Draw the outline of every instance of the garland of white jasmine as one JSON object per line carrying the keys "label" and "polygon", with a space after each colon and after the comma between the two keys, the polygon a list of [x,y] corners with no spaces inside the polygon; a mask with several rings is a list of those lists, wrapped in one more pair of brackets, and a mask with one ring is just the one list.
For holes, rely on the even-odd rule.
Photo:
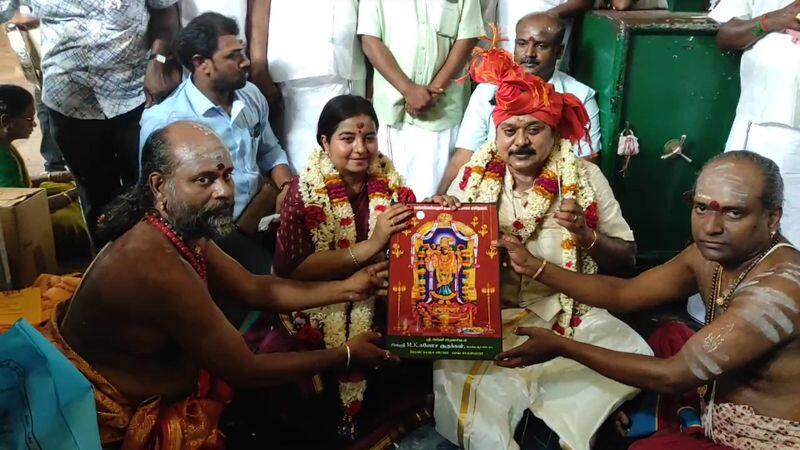
{"label": "garland of white jasmine", "polygon": [[[311,153],[305,172],[299,176],[299,186],[307,215],[312,214],[316,216],[315,225],[309,229],[317,252],[349,247],[357,242],[354,213],[348,199],[345,184],[328,156],[320,147]],[[374,311],[374,298],[358,302],[334,304],[310,311],[311,324],[323,331],[324,341],[327,348],[340,348],[347,340],[371,329]],[[369,203],[369,236],[373,233],[378,215],[389,207],[393,200],[398,201],[398,192],[403,186],[402,180],[389,159],[379,153],[373,160],[368,170],[367,184]],[[367,380],[355,381],[339,381],[340,397],[347,415],[351,415],[349,406],[355,402],[362,402]],[[348,327],[348,308],[350,313]]]}
{"label": "garland of white jasmine", "polygon": [[[535,181],[521,214],[504,233],[515,235],[525,242],[534,237],[559,191],[559,182],[563,198],[573,198],[584,211],[587,224],[594,229],[597,225],[597,208],[594,189],[589,183],[588,172],[573,152],[571,143],[567,140],[562,140],[553,150],[541,173]],[[491,141],[486,144],[472,156],[465,170],[460,187],[464,193],[462,201],[496,203],[500,197],[505,173],[505,165],[497,154],[495,142]],[[589,255],[579,251],[579,245],[569,231],[564,229],[562,244],[562,267],[568,270],[589,274],[597,273],[597,264]],[[568,337],[572,336],[575,328],[580,324],[581,318],[590,308],[561,293],[559,298],[562,309],[553,328],[558,333]]]}

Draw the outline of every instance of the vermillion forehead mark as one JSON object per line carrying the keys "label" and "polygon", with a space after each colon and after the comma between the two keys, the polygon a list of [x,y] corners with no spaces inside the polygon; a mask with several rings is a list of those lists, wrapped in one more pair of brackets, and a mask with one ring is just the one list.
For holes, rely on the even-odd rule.
{"label": "vermillion forehead mark", "polygon": [[218,171],[219,170],[223,170],[225,169],[225,165],[221,163],[220,162],[217,166]]}
{"label": "vermillion forehead mark", "polygon": [[209,128],[199,124],[193,123],[192,122],[191,127],[201,132],[206,136],[210,136],[211,132]]}
{"label": "vermillion forehead mark", "polygon": [[721,210],[720,205],[717,201],[713,200],[708,205],[711,210],[715,211],[719,211]]}

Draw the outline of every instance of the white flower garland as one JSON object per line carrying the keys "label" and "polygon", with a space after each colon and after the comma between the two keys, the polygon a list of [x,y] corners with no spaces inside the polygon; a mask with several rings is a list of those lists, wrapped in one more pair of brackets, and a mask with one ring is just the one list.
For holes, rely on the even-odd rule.
{"label": "white flower garland", "polygon": [[[305,207],[314,206],[321,208],[325,214],[325,220],[321,222],[317,228],[310,230],[316,251],[326,251],[334,249],[339,242],[347,240],[347,245],[354,245],[357,240],[354,213],[345,193],[344,198],[330,199],[327,186],[338,185],[344,190],[344,184],[337,170],[326,153],[320,148],[316,148],[309,157],[306,171],[300,175],[299,183],[300,191]],[[372,326],[374,311],[374,297],[363,301],[330,305],[310,311],[311,324],[317,323],[322,329],[326,348],[337,348],[343,346],[348,339],[369,331]],[[374,232],[377,216],[397,199],[398,190],[403,186],[403,181],[388,158],[379,153],[373,160],[368,170],[367,190],[370,181],[383,178],[387,181],[388,191],[369,192],[369,237]],[[355,401],[362,401],[366,386],[366,380],[358,382],[339,382],[341,403],[346,406]],[[347,312],[351,305],[349,327]]]}
{"label": "white flower garland", "polygon": [[[542,171],[541,177],[556,180],[560,187],[564,199],[573,198],[584,211],[595,201],[595,191],[590,184],[587,170],[573,152],[571,143],[563,138],[552,152]],[[488,171],[489,163],[499,159],[494,141],[490,141],[473,154],[466,170],[470,170],[464,190],[464,202],[474,202],[497,203],[502,189],[504,172],[500,177],[496,171]],[[534,237],[546,214],[555,199],[555,195],[545,196],[535,185],[527,197],[526,206],[511,228],[503,230],[503,233],[516,235],[524,242]],[[579,254],[578,245],[569,231],[565,229],[562,242],[563,268],[588,274],[597,273],[597,263],[587,254]],[[574,330],[573,317],[578,318],[586,313],[591,307],[576,302],[565,294],[559,293],[559,299],[562,310],[558,317],[557,324],[562,334],[570,338]]]}

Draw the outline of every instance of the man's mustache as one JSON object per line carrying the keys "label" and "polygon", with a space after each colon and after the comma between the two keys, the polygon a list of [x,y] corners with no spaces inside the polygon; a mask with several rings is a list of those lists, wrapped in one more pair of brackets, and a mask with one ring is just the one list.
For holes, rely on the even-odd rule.
{"label": "man's mustache", "polygon": [[529,64],[534,65],[538,65],[539,63],[536,59],[528,57],[522,57],[520,61],[520,64],[523,65]]}
{"label": "man's mustache", "polygon": [[524,146],[513,150],[509,150],[509,156],[517,155],[526,156],[530,156],[535,154],[536,153],[534,149],[532,147],[528,146]]}
{"label": "man's mustache", "polygon": [[201,211],[201,214],[207,216],[221,215],[225,215],[230,213],[234,207],[234,202],[221,202],[214,205],[205,205]]}

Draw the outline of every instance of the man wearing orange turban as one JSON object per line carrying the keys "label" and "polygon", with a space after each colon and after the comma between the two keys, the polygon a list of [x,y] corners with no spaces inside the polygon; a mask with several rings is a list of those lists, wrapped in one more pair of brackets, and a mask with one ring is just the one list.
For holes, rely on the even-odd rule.
{"label": "man wearing orange turban", "polygon": [[[585,107],[589,116],[590,126],[589,144],[584,142],[575,144],[573,149],[576,155],[593,160],[600,149],[599,109],[595,96],[595,91],[572,77],[556,69],[558,61],[564,51],[563,40],[565,29],[564,24],[556,17],[543,13],[531,13],[521,18],[516,27],[516,39],[514,39],[514,60],[522,69],[524,73],[534,75],[551,84],[555,93],[572,93]],[[460,167],[468,161],[473,152],[488,140],[494,139],[498,122],[493,119],[493,105],[498,86],[490,82],[482,82],[476,87],[472,94],[460,126],[455,150],[451,157],[438,192],[444,193],[456,175]]]}
{"label": "man wearing orange turban", "polygon": [[[513,265],[501,268],[500,285],[504,348],[512,348],[524,342],[530,329],[544,328],[566,337],[620,351],[650,355],[650,348],[634,330],[602,309],[588,307],[536,281],[547,263],[580,273],[612,272],[633,267],[635,251],[633,235],[607,182],[597,166],[574,155],[573,144],[588,139],[589,118],[581,101],[571,94],[557,93],[552,85],[522,70],[508,53],[493,46],[488,50],[480,50],[470,66],[470,74],[476,82],[497,85],[492,115],[497,127],[496,136],[472,155],[447,192],[465,203],[497,203],[500,229],[507,238],[519,242],[545,262],[532,273],[518,274]],[[550,441],[575,450],[589,450],[592,437],[611,412],[638,390],[611,380],[571,360],[557,359],[540,365],[511,369],[496,366],[490,361],[437,361],[434,366],[435,419],[437,432],[466,450],[519,449],[512,435],[527,409],[549,428]]]}

